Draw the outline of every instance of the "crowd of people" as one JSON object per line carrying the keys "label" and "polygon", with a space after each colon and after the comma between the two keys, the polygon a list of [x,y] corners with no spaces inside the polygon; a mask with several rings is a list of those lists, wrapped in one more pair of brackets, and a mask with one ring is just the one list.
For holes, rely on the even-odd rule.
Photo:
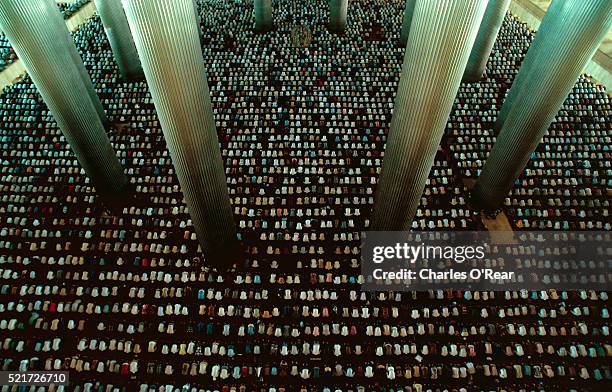
{"label": "crowd of people", "polygon": [[70,17],[75,13],[82,7],[87,4],[93,0],[77,0],[70,2],[58,2],[57,4],[61,12],[64,17],[64,19],[68,19]]}
{"label": "crowd of people", "polygon": [[0,72],[4,70],[7,66],[14,62],[17,58],[16,54],[12,48],[6,37],[0,33]]}
{"label": "crowd of people", "polygon": [[[122,213],[107,212],[29,78],[6,89],[0,97],[0,319],[2,370],[69,370],[72,384],[66,391],[294,391],[561,390],[600,390],[610,383],[609,300],[606,291],[493,291],[362,292],[359,259],[361,232],[367,230],[404,53],[398,44],[404,5],[402,0],[350,0],[347,31],[338,35],[327,30],[327,1],[274,0],[275,30],[264,34],[255,33],[251,1],[198,0],[203,55],[236,224],[245,249],[245,263],[223,273],[209,269],[200,251],[146,83],[121,81],[99,18],[94,17],[73,35],[113,126],[109,136],[138,196]],[[503,208],[517,228],[592,229],[609,229],[608,206],[610,187],[610,103],[604,89],[582,78]],[[476,177],[495,139],[491,125],[532,38],[525,26],[508,15],[482,82],[462,85],[412,227],[419,230],[482,229],[479,214],[468,204],[468,180]],[[290,33],[300,25],[312,34],[305,47],[294,47]]]}

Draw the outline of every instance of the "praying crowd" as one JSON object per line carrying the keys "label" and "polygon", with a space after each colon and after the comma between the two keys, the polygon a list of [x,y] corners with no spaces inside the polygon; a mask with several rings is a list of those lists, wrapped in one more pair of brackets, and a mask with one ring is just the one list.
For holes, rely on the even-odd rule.
{"label": "praying crowd", "polygon": [[[0,100],[0,370],[69,370],[71,386],[44,390],[105,392],[296,391],[432,391],[436,390],[601,391],[611,384],[608,293],[590,290],[500,291],[361,292],[360,259],[361,232],[367,231],[405,49],[399,46],[404,0],[350,0],[347,31],[333,34],[327,30],[327,1],[273,0],[275,29],[264,34],[255,32],[251,0],[197,0],[201,21],[202,50],[235,222],[246,254],[244,263],[221,273],[210,268],[202,256],[146,82],[122,81],[98,15],[93,17],[72,35],[113,126],[108,134],[138,197],[120,212],[107,212],[29,77],[5,89]],[[610,230],[609,203],[612,189],[610,100],[605,90],[582,76],[502,208],[515,230]],[[479,213],[469,205],[469,183],[476,179],[495,141],[494,120],[533,38],[527,27],[508,13],[481,83],[462,83],[412,227],[419,230],[484,230]],[[295,47],[291,34],[297,27],[311,34],[304,47]]]}
{"label": "praying crowd", "polygon": [[14,62],[17,58],[17,57],[9,42],[3,34],[0,34],[0,72],[6,68],[10,64]]}
{"label": "praying crowd", "polygon": [[82,7],[93,0],[77,0],[72,2],[58,2],[57,4],[60,10],[64,17],[64,19],[68,19],[70,17],[75,13]]}

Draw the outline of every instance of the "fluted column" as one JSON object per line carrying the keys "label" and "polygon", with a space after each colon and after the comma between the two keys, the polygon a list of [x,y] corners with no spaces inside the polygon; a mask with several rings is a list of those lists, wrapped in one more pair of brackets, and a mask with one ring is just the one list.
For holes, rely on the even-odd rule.
{"label": "fluted column", "polygon": [[161,125],[198,238],[211,264],[222,266],[229,262],[228,249],[235,249],[236,232],[228,192],[206,77],[206,71],[200,44],[196,16],[193,10],[193,0],[122,0],[126,14]]}
{"label": "fluted column", "polygon": [[41,3],[31,3],[34,4],[40,4],[41,7],[45,6],[52,17],[47,19],[47,23],[51,26],[54,31],[55,39],[64,38],[66,47],[69,55],[72,59],[75,66],[84,85],[84,88],[96,111],[104,127],[107,128],[110,124],[102,104],[95,90],[94,86],[86,68],[79,54],[72,36],[66,25],[62,15],[57,6],[55,0],[45,0],[44,5]]}
{"label": "fluted column", "polygon": [[255,26],[256,30],[263,32],[271,30],[273,28],[272,7],[272,0],[254,0],[254,4]]}
{"label": "fluted column", "polygon": [[417,1],[407,45],[390,130],[387,138],[382,170],[377,188],[374,209],[370,229],[377,231],[409,230],[422,194],[450,113],[473,44],[488,1],[474,0],[429,0]]}
{"label": "fluted column", "polygon": [[413,17],[414,10],[417,0],[406,0],[405,8],[404,13],[400,38],[400,42],[401,46],[405,48],[407,44],[408,38],[410,31],[411,22]]}
{"label": "fluted column", "polygon": [[329,0],[329,30],[337,32],[344,31],[346,28],[347,22],[348,0]]}
{"label": "fluted column", "polygon": [[121,2],[121,0],[95,0],[96,7],[100,16],[107,37],[120,73],[125,80],[131,81],[144,78],[142,67],[138,55]]}
{"label": "fluted column", "polygon": [[63,22],[55,4],[45,0],[1,0],[0,5],[0,26],[29,74],[79,161],[100,193],[104,195],[117,195],[125,190],[128,183],[94,106],[86,92],[82,79],[67,47],[65,40],[57,35],[58,17]]}
{"label": "fluted column", "polygon": [[496,133],[499,133],[506,119],[508,114],[514,105],[516,98],[525,86],[527,75],[530,75],[534,66],[538,64],[538,56],[542,53],[540,47],[544,37],[548,35],[554,28],[556,24],[560,22],[559,15],[559,11],[563,6],[563,1],[553,0],[546,13],[523,61],[510,89],[507,94],[502,106],[498,114],[494,129]]}
{"label": "fluted column", "polygon": [[[54,16],[46,21],[54,28],[56,38],[63,37],[69,54],[78,70],[79,76],[84,84],[84,88],[92,103],[104,127],[107,128],[110,124],[102,104],[95,90],[93,83],[80,55],[72,36],[66,25],[62,15],[57,6],[55,0],[45,0],[45,5]],[[55,17],[56,13],[59,17]]]}
{"label": "fluted column", "polygon": [[476,81],[480,80],[485,71],[488,60],[499,32],[503,23],[506,12],[510,4],[511,0],[489,0],[482,22],[468,61],[463,79],[467,81]]}
{"label": "fluted column", "polygon": [[554,0],[560,8],[556,19],[546,18],[542,23],[554,23],[546,34],[538,33],[540,45],[533,54],[542,60],[534,63],[530,69],[521,69],[519,73],[530,72],[524,76],[525,88],[518,93],[482,171],[474,190],[475,199],[483,208],[492,210],[500,206],[548,129],[585,66],[597,50],[612,24],[612,0]]}
{"label": "fluted column", "polygon": [[86,68],[82,59],[79,54],[71,35],[69,31],[66,29],[68,36],[68,41],[69,53],[73,60],[84,86],[84,88],[95,109],[97,114],[105,129],[108,129],[111,124],[107,116],[103,106],[96,91],[92,80]]}

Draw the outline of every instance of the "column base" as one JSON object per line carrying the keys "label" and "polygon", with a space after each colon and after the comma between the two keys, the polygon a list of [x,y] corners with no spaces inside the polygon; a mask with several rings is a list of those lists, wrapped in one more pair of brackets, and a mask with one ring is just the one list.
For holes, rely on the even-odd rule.
{"label": "column base", "polygon": [[498,119],[494,124],[492,128],[493,133],[496,137],[497,136],[500,134],[501,130],[503,127],[503,123]]}
{"label": "column base", "polygon": [[138,82],[145,81],[146,80],[144,72],[141,71],[141,72],[122,75],[123,82],[124,81],[130,83],[134,82]]}
{"label": "column base", "polygon": [[136,194],[134,185],[128,181],[127,184],[118,191],[114,192],[106,192],[98,191],[99,196],[101,201],[105,208],[112,213],[117,214],[121,214],[125,207],[129,207],[136,204]]}
{"label": "column base", "polygon": [[469,197],[469,201],[472,206],[475,209],[484,213],[488,216],[493,217],[497,216],[501,211],[501,207],[499,204],[490,202],[486,197],[482,195],[482,190],[478,181],[470,192]]}
{"label": "column base", "polygon": [[104,129],[107,131],[109,131],[112,127],[113,126],[113,122],[107,117],[103,118],[105,119],[101,119],[102,124]]}
{"label": "column base", "polygon": [[347,26],[341,27],[329,25],[328,28],[329,31],[336,34],[343,34],[345,31]]}
{"label": "column base", "polygon": [[484,76],[484,72],[480,73],[481,74],[475,73],[465,73],[462,80],[463,82],[474,83],[482,81],[482,80]]}
{"label": "column base", "polygon": [[257,33],[261,34],[266,33],[275,29],[273,24],[270,25],[260,26],[256,26],[254,30]]}
{"label": "column base", "polygon": [[205,260],[208,265],[220,271],[224,271],[236,265],[241,267],[245,260],[244,248],[242,244],[237,240],[232,240],[222,244],[217,245],[214,249],[204,251]]}

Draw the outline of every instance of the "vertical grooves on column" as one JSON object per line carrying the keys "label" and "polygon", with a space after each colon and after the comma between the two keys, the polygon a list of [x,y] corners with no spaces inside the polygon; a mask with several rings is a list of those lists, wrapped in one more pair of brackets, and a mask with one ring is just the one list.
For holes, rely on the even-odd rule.
{"label": "vertical grooves on column", "polygon": [[406,4],[405,7],[401,33],[400,38],[400,43],[402,47],[406,47],[408,39],[415,6],[417,0],[406,0]]}
{"label": "vertical grooves on column", "polygon": [[[161,125],[199,241],[208,254],[216,253],[235,240],[235,228],[211,104],[195,15],[192,0],[123,0],[123,4]],[[215,263],[223,264],[223,260],[210,260]]]}
{"label": "vertical grooves on column", "polygon": [[515,102],[516,98],[525,86],[525,79],[531,72],[531,70],[538,62],[537,56],[541,53],[540,48],[543,37],[547,36],[549,32],[559,22],[559,9],[563,7],[564,0],[553,0],[545,15],[525,57],[508,93],[501,109],[498,114],[494,129],[498,131],[502,128],[508,114]]}
{"label": "vertical grooves on column", "polygon": [[445,128],[462,76],[486,6],[486,1],[474,0],[457,1],[449,0],[418,1],[415,8],[398,89],[390,131],[387,140],[384,160],[376,197],[371,229],[380,231],[409,230],[433,163],[437,149]]}
{"label": "vertical grooves on column", "polygon": [[516,97],[483,170],[475,189],[477,199],[487,208],[494,209],[502,203],[516,178],[518,178],[561,107],[582,71],[601,43],[612,23],[612,0],[582,0],[578,2],[567,0],[555,0],[561,5],[556,20],[549,18],[544,20],[555,25],[547,27],[546,34],[538,33],[541,42],[532,55],[547,60],[534,63],[530,69],[521,68],[520,73],[524,73],[525,87]]}
{"label": "vertical grooves on column", "polygon": [[79,54],[70,32],[67,27],[63,18],[54,0],[45,0],[45,6],[47,7],[48,13],[57,14],[61,17],[59,18],[52,17],[47,21],[54,26],[56,33],[56,39],[64,36],[69,54],[72,59],[82,81],[86,92],[90,99],[105,129],[109,123],[102,104],[96,92],[92,81]]}
{"label": "vertical grooves on column", "polygon": [[47,13],[55,15],[55,14],[59,15],[59,18],[55,17],[49,18],[47,22],[52,25],[55,31],[55,37],[56,39],[64,37],[66,46],[76,68],[83,83],[84,88],[92,103],[105,129],[109,123],[102,104],[96,92],[92,81],[79,54],[70,32],[67,27],[63,18],[54,0],[45,0],[44,6],[47,7]]}
{"label": "vertical grooves on column", "polygon": [[272,0],[255,0],[254,3],[255,25],[257,31],[268,31],[273,28],[272,7]]}
{"label": "vertical grooves on column", "polygon": [[116,193],[121,191],[127,186],[127,180],[116,156],[93,104],[86,93],[84,85],[63,38],[58,36],[57,25],[64,22],[57,9],[50,9],[48,0],[1,0],[0,5],[0,26],[18,55],[73,150],[78,160],[101,193]]}
{"label": "vertical grooves on column", "polygon": [[348,0],[329,0],[329,26],[330,30],[335,31],[341,31],[345,30],[347,22]]}
{"label": "vertical grooves on column", "polygon": [[480,79],[484,73],[486,68],[487,62],[493,48],[496,38],[501,27],[507,10],[510,4],[511,0],[489,0],[482,22],[471,53],[469,58],[464,76],[464,80],[471,81],[476,81]]}
{"label": "vertical grooves on column", "polygon": [[121,2],[121,0],[95,0],[96,7],[100,16],[116,62],[120,72],[124,79],[129,80],[137,79],[143,76],[143,72],[138,55]]}

